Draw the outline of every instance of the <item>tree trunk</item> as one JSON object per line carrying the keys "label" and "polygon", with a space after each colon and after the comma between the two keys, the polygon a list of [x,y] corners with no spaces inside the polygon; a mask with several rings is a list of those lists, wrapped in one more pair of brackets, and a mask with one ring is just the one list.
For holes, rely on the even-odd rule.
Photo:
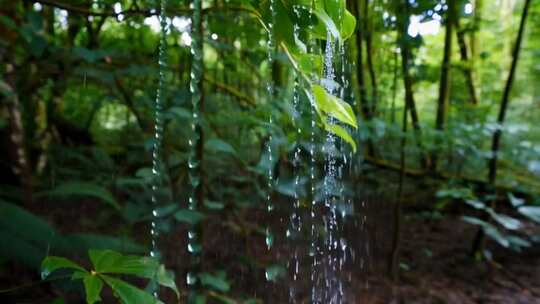
{"label": "tree trunk", "polygon": [[416,139],[420,152],[420,158],[421,166],[424,168],[428,167],[429,162],[425,154],[422,142],[421,128],[414,98],[413,85],[413,80],[409,70],[410,68],[412,55],[407,37],[408,33],[407,32],[409,24],[409,5],[408,0],[399,0],[398,9],[398,22],[400,27],[399,30],[399,38],[401,50],[401,56],[403,80],[405,92],[405,104],[407,105],[411,118],[411,122],[415,133]]}
{"label": "tree trunk", "polygon": [[[437,105],[436,124],[435,128],[439,131],[444,131],[447,117],[447,113],[450,87],[451,65],[453,35],[454,15],[455,11],[454,6],[454,1],[449,1],[448,6],[448,10],[446,13],[446,21],[445,23],[446,27],[443,58],[441,65],[441,70],[439,88],[439,93]],[[438,147],[434,150],[431,159],[431,169],[435,171],[437,170],[438,151]],[[437,140],[437,141],[439,147],[442,141]]]}
{"label": "tree trunk", "polygon": [[405,106],[402,119],[402,135],[400,147],[400,160],[399,183],[396,201],[394,205],[393,223],[394,225],[391,254],[388,268],[390,277],[396,282],[399,277],[399,256],[401,236],[401,227],[403,192],[403,186],[405,175],[405,168],[406,156],[405,151],[407,139],[407,117],[409,108],[409,104],[406,103]]}
{"label": "tree trunk", "polygon": [[455,29],[460,52],[461,60],[464,66],[462,69],[464,75],[467,88],[469,92],[471,104],[476,105],[478,104],[478,99],[474,82],[472,61],[469,55],[466,41],[464,32],[461,29],[459,19],[457,16],[454,20],[455,25]]}
{"label": "tree trunk", "polygon": [[[367,120],[371,119],[371,113],[368,102],[367,97],[366,88],[363,69],[363,47],[362,43],[363,39],[363,29],[362,24],[358,21],[357,26],[355,33],[355,41],[357,50],[356,57],[356,75],[358,83],[360,101],[358,109],[363,115]],[[349,0],[349,4],[351,12],[359,19],[361,18],[360,11],[358,7],[359,3],[355,0]]]}
{"label": "tree trunk", "polygon": [[369,0],[365,0],[364,5],[364,12],[363,16],[364,20],[364,36],[366,44],[366,56],[368,71],[370,76],[371,84],[371,90],[370,111],[372,116],[376,116],[377,109],[378,103],[378,88],[376,76],[373,61],[372,38],[372,32],[370,24],[369,9]]}
{"label": "tree trunk", "polygon": [[[366,87],[363,68],[363,30],[362,23],[358,21],[357,26],[355,33],[355,41],[357,50],[356,57],[356,74],[358,83],[359,97],[359,102],[358,111],[362,114],[366,121],[370,121],[373,116],[369,102],[367,96]],[[349,9],[357,18],[357,20],[361,20],[362,16],[360,15],[359,0],[347,0]],[[375,150],[373,142],[369,137],[367,143],[367,154],[373,157],[375,154]]]}

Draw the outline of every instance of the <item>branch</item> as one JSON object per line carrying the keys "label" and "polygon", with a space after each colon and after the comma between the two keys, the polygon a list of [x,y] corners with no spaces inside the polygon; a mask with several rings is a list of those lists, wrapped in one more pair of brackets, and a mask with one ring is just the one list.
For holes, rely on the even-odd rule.
{"label": "branch", "polygon": [[204,79],[204,80],[210,84],[215,86],[218,89],[237,98],[239,101],[243,102],[243,105],[248,106],[254,106],[256,105],[256,101],[252,98],[251,97],[244,94],[237,89],[235,88],[219,82],[213,79],[206,75],[205,74]]}
{"label": "branch", "polygon": [[[97,11],[59,1],[51,0],[30,0],[31,2],[66,10],[72,13],[86,16],[105,17],[116,17],[122,16],[126,17],[130,16],[139,15],[147,17],[156,16],[160,15],[160,8],[144,9],[136,8],[124,10],[119,12],[111,11]],[[220,12],[224,11],[241,12],[246,12],[259,18],[260,14],[255,10],[251,8],[242,6],[230,6],[226,7],[210,7],[203,9],[202,14],[207,14],[212,11],[216,11]],[[193,10],[188,8],[181,8],[171,9],[169,8],[166,10],[174,16],[191,15]]]}

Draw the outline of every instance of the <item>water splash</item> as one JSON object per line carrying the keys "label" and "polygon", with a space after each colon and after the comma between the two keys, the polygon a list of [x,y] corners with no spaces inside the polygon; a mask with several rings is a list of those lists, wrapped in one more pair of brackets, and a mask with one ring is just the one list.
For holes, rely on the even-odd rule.
{"label": "water splash", "polygon": [[[200,164],[197,154],[197,148],[200,139],[199,135],[200,125],[199,109],[202,96],[202,93],[200,85],[202,80],[203,70],[203,47],[202,18],[202,0],[195,0],[192,2],[193,8],[193,12],[191,26],[191,35],[192,39],[190,47],[190,51],[193,59],[191,67],[190,78],[190,88],[192,112],[191,125],[191,136],[188,140],[189,150],[188,169],[189,167],[189,180],[191,185],[191,189],[188,200],[188,209],[194,211],[198,210],[198,204],[203,202],[198,202],[195,193],[196,189],[200,186],[200,173],[199,168]],[[197,282],[197,267],[200,262],[201,245],[199,233],[191,226],[188,232],[188,242],[187,249],[192,257],[192,268],[188,271],[186,279],[188,286],[194,286]]]}
{"label": "water splash", "polygon": [[[161,147],[163,139],[163,123],[162,112],[165,81],[165,73],[167,57],[166,49],[167,45],[167,40],[168,24],[166,18],[166,0],[160,0],[160,22],[161,30],[158,59],[159,79],[158,87],[156,91],[155,103],[154,138],[152,153],[152,192],[151,196],[152,206],[152,216],[150,234],[151,232],[151,245],[150,256],[156,258],[160,259],[160,253],[158,249],[157,243],[159,235],[157,224],[159,219],[158,208],[159,204],[158,199],[158,193],[162,187],[162,179]],[[158,298],[157,286],[153,293],[154,297]]]}

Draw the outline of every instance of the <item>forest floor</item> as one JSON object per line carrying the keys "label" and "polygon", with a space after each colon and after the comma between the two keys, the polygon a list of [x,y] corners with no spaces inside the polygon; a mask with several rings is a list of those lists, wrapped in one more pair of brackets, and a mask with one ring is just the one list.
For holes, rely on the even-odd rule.
{"label": "forest floor", "polygon": [[516,304],[521,303],[540,303],[540,249],[531,249],[520,254],[494,246],[490,247],[499,266],[495,267],[475,261],[469,256],[470,248],[476,229],[462,221],[457,217],[448,217],[436,220],[419,219],[414,213],[406,222],[402,236],[402,245],[401,258],[402,264],[399,283],[393,283],[383,276],[370,274],[365,282],[358,282],[359,289],[353,288],[356,292],[356,303],[453,303],[457,304],[484,303]]}
{"label": "forest floor", "polygon": [[[350,278],[347,284],[348,296],[347,303],[369,304],[374,303],[444,303],[454,304],[481,303],[540,303],[540,248],[530,248],[519,254],[489,243],[488,247],[499,267],[494,267],[475,261],[468,254],[476,228],[463,222],[458,213],[435,217],[430,213],[420,212],[415,208],[405,208],[401,245],[401,271],[398,284],[393,282],[386,277],[387,262],[392,234],[390,205],[371,201],[358,210],[368,220],[360,227],[357,220],[346,226],[343,234],[357,254],[356,259],[348,262],[344,275]],[[232,295],[244,298],[255,296],[270,304],[289,304],[289,286],[297,284],[297,303],[309,303],[309,261],[305,260],[299,281],[294,283],[285,279],[269,284],[264,278],[264,267],[273,261],[284,261],[292,255],[284,240],[276,237],[276,246],[269,252],[264,244],[264,238],[253,228],[264,222],[265,215],[248,209],[242,212],[227,212],[226,216],[216,214],[205,223],[204,270],[225,269],[232,285]],[[87,218],[99,213],[99,208],[80,207],[92,204],[72,204],[67,202],[36,210],[51,221],[64,233],[80,231],[84,222],[75,220],[82,214]],[[186,250],[186,227],[179,227],[160,241],[167,267],[178,273],[184,273],[189,260]],[[0,303],[49,303],[58,296],[66,296],[68,303],[83,303],[77,293],[64,294],[57,288],[42,284],[8,297],[0,294]],[[0,273],[1,289],[40,280],[36,272],[21,271],[21,266],[3,267]],[[286,226],[287,213],[273,217],[277,220],[272,225],[277,234],[283,235],[281,229]],[[147,242],[146,225],[140,225],[135,229],[141,243]],[[176,303],[171,296],[163,292],[164,303]],[[185,286],[184,278],[179,275],[177,285]],[[104,297],[104,303],[114,303],[109,295]],[[109,233],[114,234],[115,225],[108,225]]]}

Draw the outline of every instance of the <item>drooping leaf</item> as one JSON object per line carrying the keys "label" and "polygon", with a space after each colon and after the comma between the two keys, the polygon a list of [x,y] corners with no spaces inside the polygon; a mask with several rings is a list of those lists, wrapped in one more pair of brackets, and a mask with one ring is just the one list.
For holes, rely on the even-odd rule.
{"label": "drooping leaf", "polygon": [[120,209],[120,206],[112,194],[105,188],[101,186],[94,183],[84,182],[68,182],[60,185],[51,191],[45,193],[48,195],[53,196],[69,197],[71,196],[88,197],[97,198],[115,208],[116,209]]}
{"label": "drooping leaf", "polygon": [[196,211],[187,209],[183,209],[178,211],[174,214],[174,218],[178,221],[190,224],[190,225],[194,225],[196,224],[205,218],[205,216],[203,213]]}
{"label": "drooping leaf", "polygon": [[162,304],[164,303],[157,299],[152,295],[128,283],[118,279],[105,275],[100,275],[107,285],[111,287],[117,297],[125,304]]}
{"label": "drooping leaf", "polygon": [[41,267],[41,276],[43,280],[55,271],[59,269],[66,269],[77,270],[83,272],[87,271],[79,265],[72,261],[68,259],[61,257],[51,256],[47,256],[43,261]]}
{"label": "drooping leaf", "polygon": [[86,252],[91,249],[108,249],[124,253],[138,254],[146,252],[146,249],[141,245],[126,237],[114,237],[105,235],[84,233],[77,234],[68,235],[64,238],[66,243],[68,243],[79,250],[79,251]]}
{"label": "drooping leaf", "polygon": [[510,202],[514,207],[518,207],[524,205],[525,203],[526,202],[522,199],[515,197],[512,193],[508,193],[508,197]]}
{"label": "drooping leaf", "polygon": [[356,143],[347,130],[340,126],[335,124],[327,124],[329,123],[325,124],[325,128],[327,131],[332,133],[343,139],[346,142],[351,145],[353,152],[356,152],[357,148]]}
{"label": "drooping leaf", "polygon": [[202,284],[207,287],[217,290],[217,291],[226,292],[230,290],[230,285],[229,283],[224,276],[224,274],[220,275],[218,274],[202,273],[198,275],[200,279]]}
{"label": "drooping leaf", "polygon": [[95,271],[99,273],[118,274],[128,274],[148,278],[152,278],[156,275],[159,265],[157,260],[149,257],[139,256],[123,255],[117,252],[109,250],[90,250],[89,253],[90,260],[91,260]]}
{"label": "drooping leaf", "polygon": [[215,139],[210,139],[206,141],[205,146],[205,148],[209,150],[209,151],[218,152],[229,153],[227,154],[235,155],[237,154],[236,150],[228,143],[220,139],[214,138]]}
{"label": "drooping leaf", "polygon": [[357,124],[356,117],[350,105],[349,104],[330,94],[328,94],[324,88],[318,85],[313,85],[313,94],[318,107],[321,111],[343,123],[347,124],[357,129]]}
{"label": "drooping leaf", "polygon": [[103,287],[103,282],[98,276],[93,274],[88,273],[83,277],[83,281],[85,288],[87,304],[93,304],[101,300],[101,299],[100,295]]}
{"label": "drooping leaf", "polygon": [[534,206],[521,206],[523,207],[519,207],[518,211],[523,215],[534,221],[538,223],[540,223],[540,207]]}

